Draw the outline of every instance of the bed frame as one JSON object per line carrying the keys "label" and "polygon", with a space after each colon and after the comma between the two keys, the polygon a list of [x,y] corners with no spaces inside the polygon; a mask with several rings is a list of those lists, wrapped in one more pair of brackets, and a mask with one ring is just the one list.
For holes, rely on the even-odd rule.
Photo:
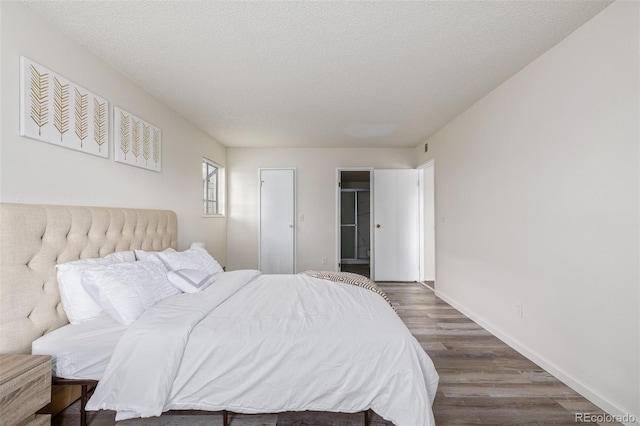
{"label": "bed frame", "polygon": [[[30,354],[32,342],[43,335],[67,324],[68,320],[61,304],[54,265],[84,258],[102,257],[113,252],[138,249],[158,251],[171,247],[177,250],[177,217],[174,211],[119,208],[23,204],[0,203],[0,354]],[[89,380],[78,381],[54,378],[54,384],[69,384],[81,386],[81,425],[86,426],[86,412],[84,408],[91,390],[97,382]],[[222,411],[223,424],[228,425],[228,412]],[[364,411],[364,423],[368,426],[368,411]]]}

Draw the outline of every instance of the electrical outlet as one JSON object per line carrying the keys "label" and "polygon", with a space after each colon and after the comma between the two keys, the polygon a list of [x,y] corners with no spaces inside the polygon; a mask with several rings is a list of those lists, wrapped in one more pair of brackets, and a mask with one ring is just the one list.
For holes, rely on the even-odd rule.
{"label": "electrical outlet", "polygon": [[328,259],[327,257],[323,257],[322,259],[322,263],[323,265],[327,265],[328,263]]}
{"label": "electrical outlet", "polygon": [[523,306],[521,303],[517,303],[515,306],[515,312],[517,317],[523,318]]}

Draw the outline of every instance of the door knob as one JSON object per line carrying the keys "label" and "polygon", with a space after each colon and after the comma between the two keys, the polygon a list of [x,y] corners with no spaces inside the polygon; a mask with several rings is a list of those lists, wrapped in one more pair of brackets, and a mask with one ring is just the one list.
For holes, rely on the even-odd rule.
{"label": "door knob", "polygon": [[289,224],[289,228],[293,228],[293,224]]}
{"label": "door knob", "polygon": [[380,224],[376,224],[376,228],[380,228],[382,226]]}

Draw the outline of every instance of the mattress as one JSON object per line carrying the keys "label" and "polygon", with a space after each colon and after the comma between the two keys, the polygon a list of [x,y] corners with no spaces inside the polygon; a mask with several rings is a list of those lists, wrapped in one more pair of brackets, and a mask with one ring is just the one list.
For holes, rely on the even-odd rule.
{"label": "mattress", "polygon": [[70,379],[85,379],[100,380],[108,364],[114,349],[127,327],[116,322],[104,313],[92,320],[78,324],[69,324],[44,335],[32,343],[32,354],[43,355],[52,355],[52,376]]}

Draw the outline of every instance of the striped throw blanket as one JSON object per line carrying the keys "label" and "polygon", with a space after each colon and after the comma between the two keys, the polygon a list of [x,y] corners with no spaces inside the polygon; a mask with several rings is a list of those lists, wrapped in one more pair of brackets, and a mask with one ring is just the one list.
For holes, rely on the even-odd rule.
{"label": "striped throw blanket", "polygon": [[395,309],[387,296],[375,283],[375,282],[364,276],[358,274],[345,272],[322,271],[308,270],[301,273],[301,274],[321,279],[349,284],[361,287],[374,292],[381,296],[391,307]]}

